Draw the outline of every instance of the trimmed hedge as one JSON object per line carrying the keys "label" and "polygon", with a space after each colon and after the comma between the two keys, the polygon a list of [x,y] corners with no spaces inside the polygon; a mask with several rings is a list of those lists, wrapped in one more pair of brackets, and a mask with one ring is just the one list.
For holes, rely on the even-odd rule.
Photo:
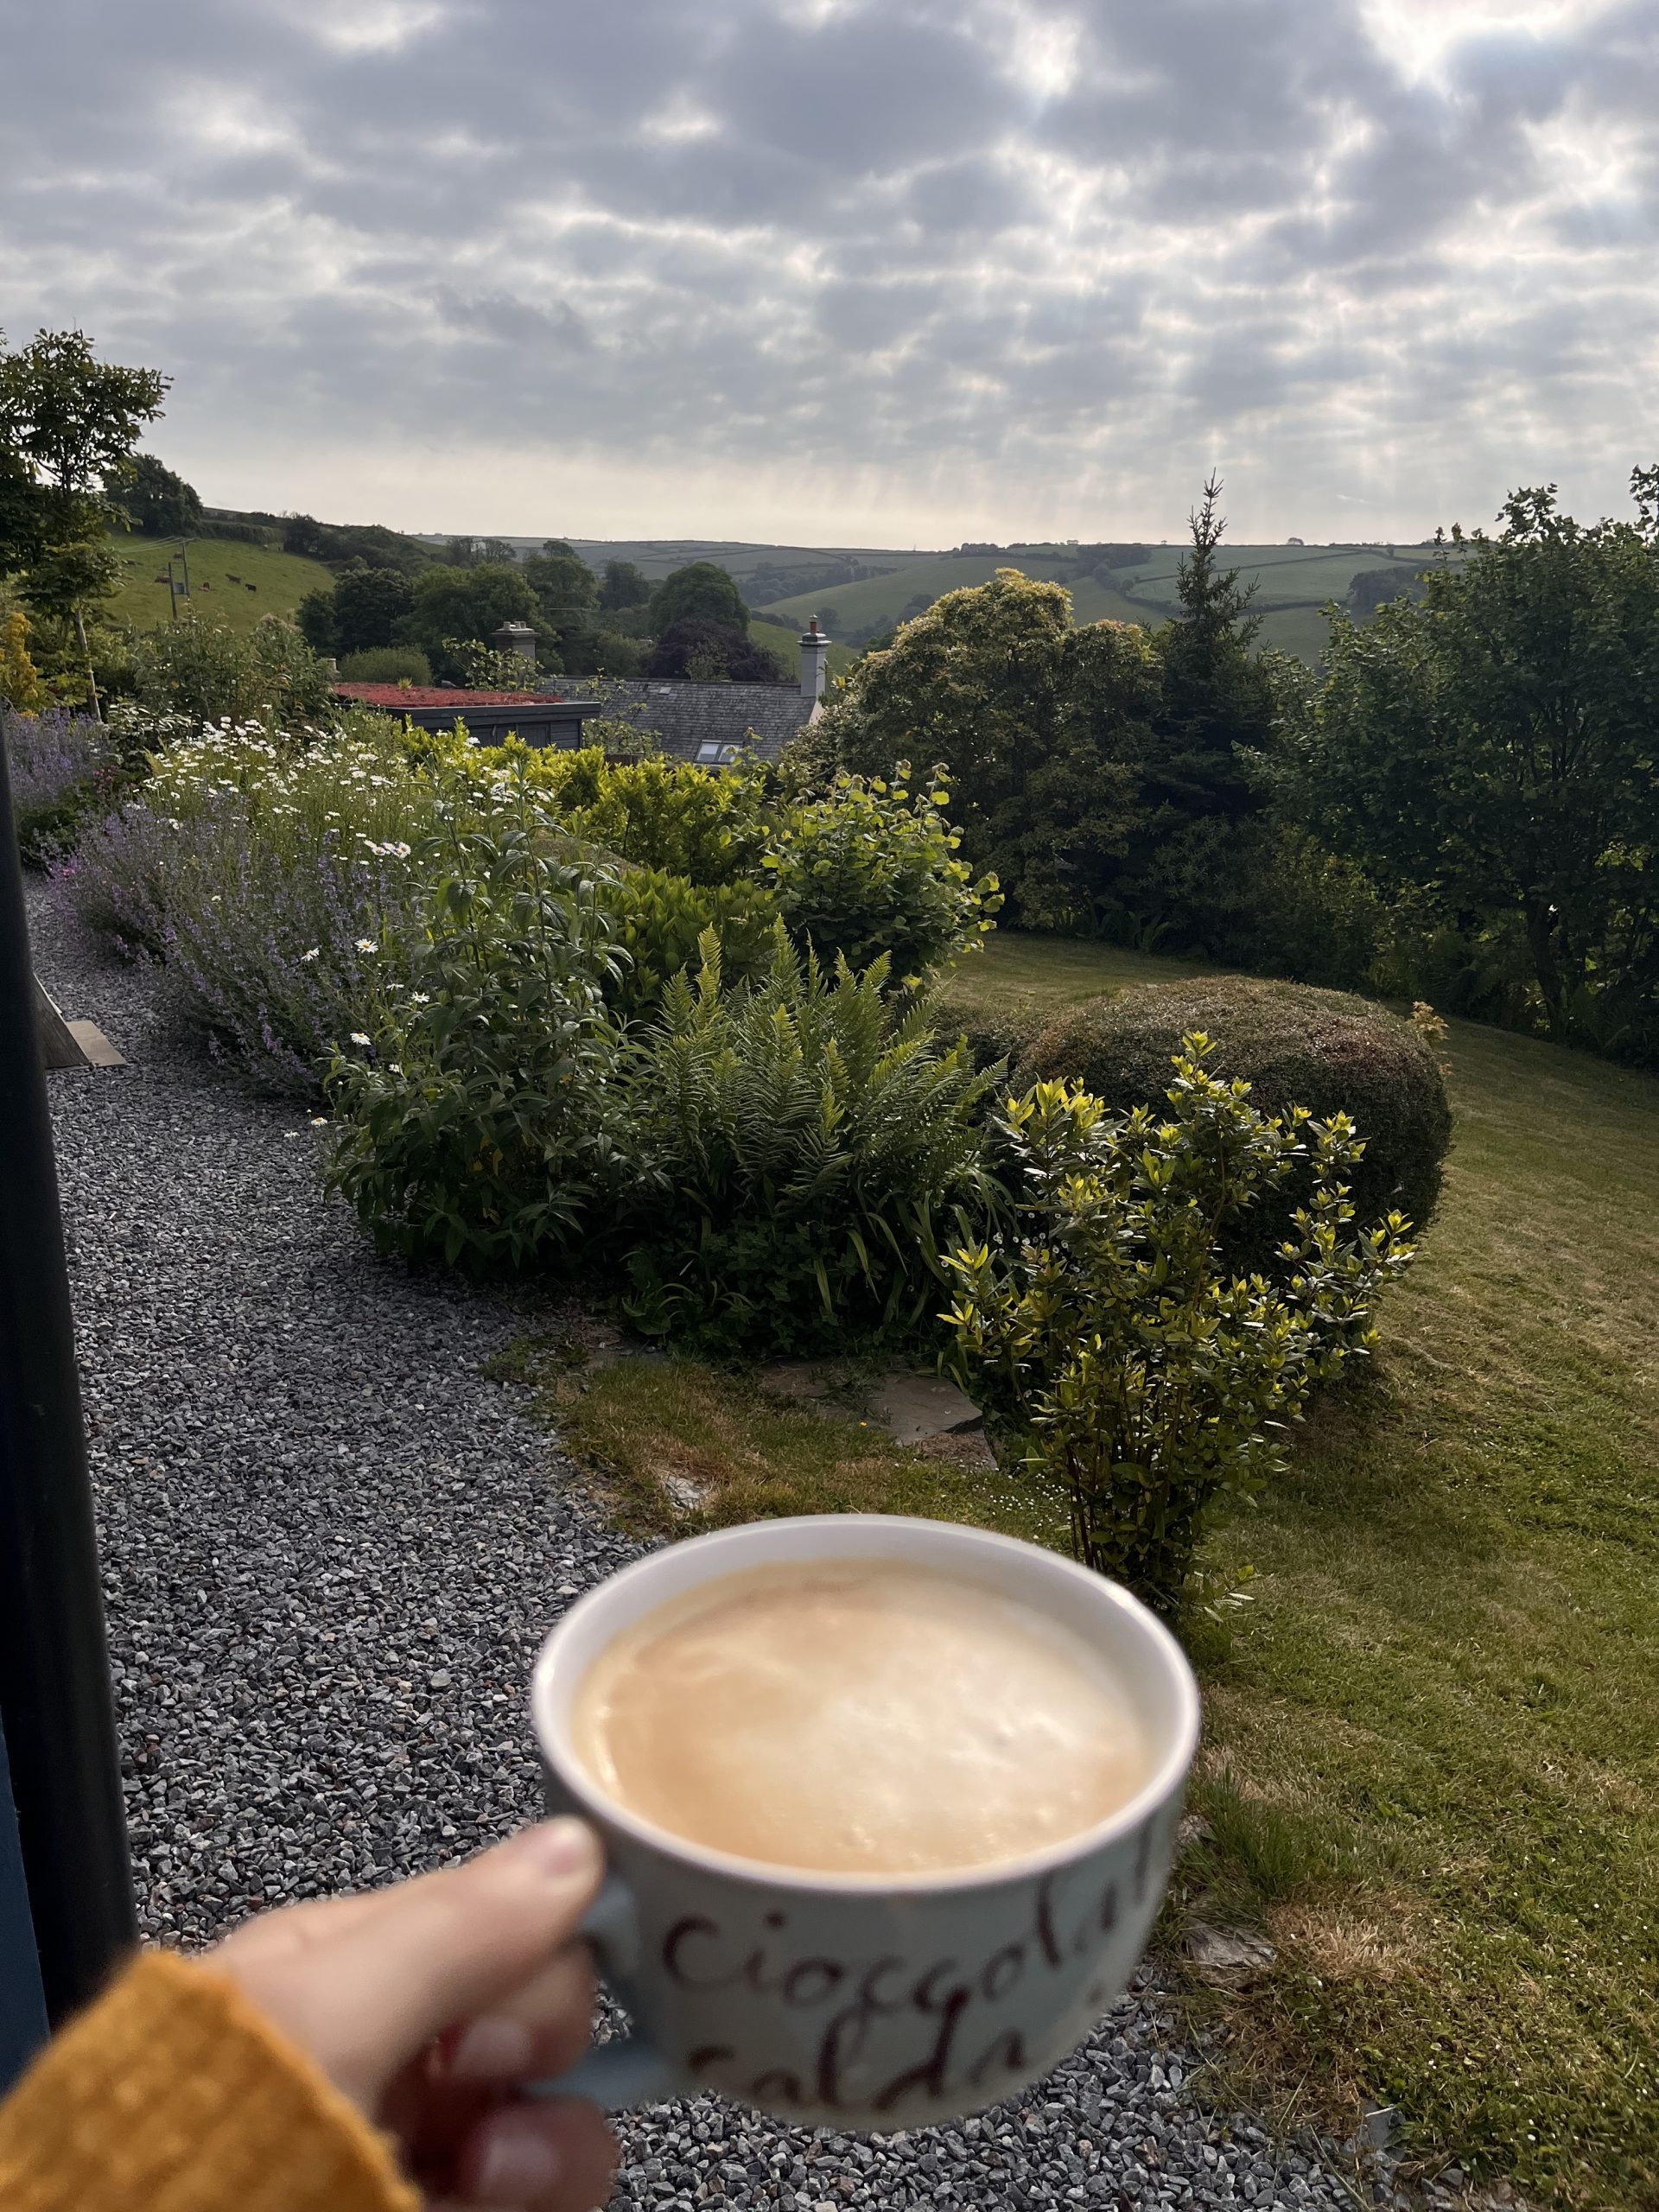
{"label": "trimmed hedge", "polygon": [[1211,977],[1130,989],[1068,1007],[1038,1034],[1019,1065],[1020,1083],[1059,1078],[1083,1084],[1112,1107],[1124,1110],[1162,1098],[1172,1079],[1171,1062],[1185,1033],[1202,1030],[1218,1043],[1211,1070],[1252,1084],[1254,1104],[1273,1113],[1300,1103],[1321,1120],[1340,1109],[1350,1114],[1367,1147],[1352,1181],[1357,1224],[1366,1228],[1396,1207],[1421,1233],[1435,1211],[1452,1121],[1444,1081],[1433,1046],[1410,1023],[1374,1002],[1348,994],[1248,977]]}
{"label": "trimmed hedge", "polygon": [[982,1072],[999,1061],[1007,1061],[1011,1078],[1052,1016],[1052,1005],[1034,998],[1023,998],[1010,1004],[976,1002],[969,992],[958,985],[947,989],[938,1005],[936,1023],[937,1034],[946,1044],[964,1039],[975,1071]]}

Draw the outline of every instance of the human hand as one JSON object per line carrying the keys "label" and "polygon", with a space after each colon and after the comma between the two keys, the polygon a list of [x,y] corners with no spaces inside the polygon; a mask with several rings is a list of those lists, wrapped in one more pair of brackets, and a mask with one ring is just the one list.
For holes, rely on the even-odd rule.
{"label": "human hand", "polygon": [[391,2134],[433,2212],[488,2206],[530,2208],[530,2212],[586,2212],[606,2201],[615,2165],[615,2142],[594,2107],[575,2100],[526,2105],[510,2101],[514,2085],[568,2070],[588,2044],[594,2000],[593,1969],[585,1947],[571,1939],[603,1873],[599,1841],[583,1822],[563,1819],[543,1824],[460,1866],[364,1896],[305,1904],[263,1915],[238,1929],[202,1961],[229,1979],[371,2119]]}

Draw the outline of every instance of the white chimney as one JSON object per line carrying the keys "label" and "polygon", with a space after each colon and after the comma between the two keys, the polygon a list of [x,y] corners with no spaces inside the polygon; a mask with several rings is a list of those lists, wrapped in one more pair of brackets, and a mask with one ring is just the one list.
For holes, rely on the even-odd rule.
{"label": "white chimney", "polygon": [[830,639],[819,631],[816,618],[812,618],[799,640],[801,653],[801,689],[803,696],[815,700],[821,699],[824,688]]}

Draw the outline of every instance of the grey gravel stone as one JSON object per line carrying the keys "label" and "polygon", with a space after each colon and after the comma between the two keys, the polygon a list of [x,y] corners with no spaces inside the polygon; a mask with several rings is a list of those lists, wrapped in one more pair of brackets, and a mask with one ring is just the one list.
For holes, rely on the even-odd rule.
{"label": "grey gravel stone", "polygon": [[[243,1094],[169,1038],[153,1011],[153,976],[103,963],[75,937],[36,884],[29,890],[37,963],[60,1001],[98,1022],[129,1057],[125,1071],[51,1077],[141,1923],[149,1938],[197,1947],[264,1904],[372,1885],[454,1859],[532,1818],[538,1792],[524,1688],[535,1644],[570,1599],[632,1554],[596,1517],[515,1394],[483,1378],[480,1363],[528,1326],[549,1324],[531,1302],[377,1261],[342,1208],[319,1198],[309,1117]],[[1204,2112],[1185,2088],[1201,2059],[1169,2051],[1150,1997],[1127,1998],[1051,2080],[981,2120],[873,2140],[782,2129],[706,2098],[626,2118],[616,2203],[670,2211],[713,2203],[808,2212],[917,2206],[1300,2206],[1350,2212],[1356,2196],[1315,2160],[1278,2173],[1283,2150],[1252,2123]]]}

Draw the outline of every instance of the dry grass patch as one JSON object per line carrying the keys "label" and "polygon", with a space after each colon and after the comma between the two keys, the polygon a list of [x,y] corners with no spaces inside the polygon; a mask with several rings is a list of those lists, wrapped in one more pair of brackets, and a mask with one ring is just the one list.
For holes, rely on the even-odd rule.
{"label": "dry grass patch", "polygon": [[1020,1491],[965,1446],[924,1452],[900,1446],[844,1409],[826,1410],[766,1393],[752,1381],[693,1361],[623,1358],[588,1373],[572,1368],[553,1346],[521,1358],[522,1378],[534,1382],[545,1412],[570,1450],[588,1464],[595,1484],[621,1524],[639,1535],[685,1535],[722,1526],[786,1515],[847,1512],[906,1514],[976,1523],[1041,1541],[1055,1531]]}

